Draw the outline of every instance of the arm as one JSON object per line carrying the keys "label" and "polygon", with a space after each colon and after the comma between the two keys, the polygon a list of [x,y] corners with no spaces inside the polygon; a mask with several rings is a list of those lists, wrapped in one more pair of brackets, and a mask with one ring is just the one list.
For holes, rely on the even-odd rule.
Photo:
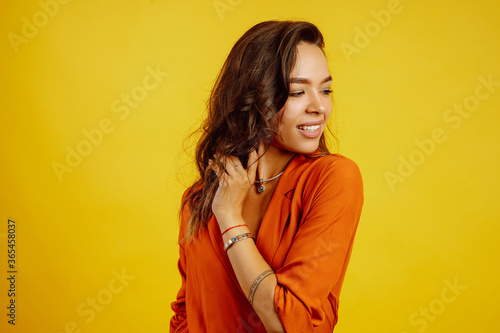
{"label": "arm", "polygon": [[[228,256],[236,276],[241,287],[268,332],[284,332],[280,319],[274,305],[274,293],[277,283],[276,276],[270,267],[259,252],[254,241],[246,239],[238,242],[228,250]],[[223,236],[224,242],[237,235],[249,232],[248,227],[239,227],[231,230]],[[229,221],[235,225],[244,224],[243,218],[235,218]],[[224,225],[229,225],[229,223],[223,220]],[[221,230],[226,227],[221,226]]]}
{"label": "arm", "polygon": [[297,232],[283,265],[276,271],[278,283],[275,292],[275,304],[286,331],[296,331],[299,326],[302,332],[312,332],[315,326],[329,326],[332,330],[337,320],[338,299],[350,256],[363,202],[362,180],[358,168],[353,161],[343,157],[332,162],[330,158],[322,161],[323,166],[316,169],[312,178],[317,182],[314,186],[306,185],[297,189],[302,193],[302,197],[307,199],[302,202],[302,215]]}
{"label": "arm", "polygon": [[[280,319],[274,305],[274,293],[277,283],[276,276],[258,250],[254,242],[250,238],[235,243],[227,252],[231,264],[240,285],[268,332],[284,332]],[[239,162],[237,158],[226,160],[224,164],[226,171],[223,175],[212,163],[215,172],[223,176],[219,178],[219,188],[213,201],[212,208],[220,227],[222,231],[234,226],[245,224],[241,214],[244,200],[254,181],[257,164],[257,153],[253,152],[249,158],[247,171],[240,166],[235,167]],[[237,235],[250,232],[246,226],[230,229],[223,237],[224,243]]]}
{"label": "arm", "polygon": [[[236,275],[244,292],[253,302],[253,306],[268,331],[313,331],[314,327],[328,323],[333,330],[336,320],[338,294],[340,290],[349,259],[363,201],[361,176],[356,165],[345,157],[330,164],[331,159],[325,160],[323,167],[317,173],[314,186],[306,186],[297,189],[308,201],[303,203],[303,215],[285,262],[274,274],[266,275],[270,268],[260,254],[252,241],[240,241],[227,252]],[[244,223],[240,216],[225,214],[221,211],[216,217],[222,230],[233,225]],[[245,226],[230,230],[223,238],[224,242],[238,234],[249,232]],[[236,194],[231,192],[231,198],[235,198]],[[330,302],[332,307],[323,307]],[[229,207],[237,206],[235,201]],[[225,184],[227,192],[230,184]]]}

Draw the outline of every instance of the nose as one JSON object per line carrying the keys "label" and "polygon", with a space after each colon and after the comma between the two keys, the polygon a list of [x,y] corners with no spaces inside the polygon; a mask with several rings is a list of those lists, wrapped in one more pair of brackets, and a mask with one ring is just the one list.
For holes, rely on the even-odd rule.
{"label": "nose", "polygon": [[315,92],[311,94],[310,93],[310,98],[307,110],[306,111],[310,113],[318,113],[322,114],[326,112],[325,98],[323,95],[322,97],[320,92]]}

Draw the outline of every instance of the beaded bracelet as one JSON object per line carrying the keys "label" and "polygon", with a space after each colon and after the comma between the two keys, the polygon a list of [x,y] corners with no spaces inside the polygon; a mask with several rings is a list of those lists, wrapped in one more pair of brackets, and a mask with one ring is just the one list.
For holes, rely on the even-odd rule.
{"label": "beaded bracelet", "polygon": [[224,250],[227,252],[229,248],[237,242],[244,239],[251,238],[253,239],[253,237],[251,233],[243,233],[245,234],[241,234],[230,239],[226,242],[224,246]]}

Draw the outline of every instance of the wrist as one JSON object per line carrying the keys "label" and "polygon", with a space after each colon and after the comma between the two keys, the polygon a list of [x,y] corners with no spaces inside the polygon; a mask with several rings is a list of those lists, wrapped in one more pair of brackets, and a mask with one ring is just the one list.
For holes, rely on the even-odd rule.
{"label": "wrist", "polygon": [[222,234],[222,239],[224,244],[229,240],[233,238],[243,234],[250,233],[248,226],[244,225],[245,226],[240,226],[232,229],[228,231],[223,235]]}
{"label": "wrist", "polygon": [[241,227],[247,227],[247,228],[249,227],[245,224],[241,224],[239,225],[232,226],[228,228],[227,228],[223,231],[221,231],[221,236],[225,236],[223,235],[225,234],[233,229],[235,229]]}
{"label": "wrist", "polygon": [[229,228],[239,225],[246,225],[246,224],[241,215],[235,214],[228,214],[230,213],[225,214],[219,213],[220,214],[215,214],[216,219],[220,229],[221,233],[228,229]]}

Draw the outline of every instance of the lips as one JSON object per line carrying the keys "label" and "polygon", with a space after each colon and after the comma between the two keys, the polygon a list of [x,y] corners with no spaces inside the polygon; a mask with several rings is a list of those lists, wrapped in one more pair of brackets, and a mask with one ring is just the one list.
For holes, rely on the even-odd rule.
{"label": "lips", "polygon": [[300,133],[308,138],[316,138],[321,135],[321,126],[323,123],[323,121],[314,121],[312,122],[307,122],[296,126],[296,127]]}
{"label": "lips", "polygon": [[304,126],[300,126],[300,125],[296,127],[299,129],[304,130],[308,132],[313,132],[320,128],[320,125]]}

